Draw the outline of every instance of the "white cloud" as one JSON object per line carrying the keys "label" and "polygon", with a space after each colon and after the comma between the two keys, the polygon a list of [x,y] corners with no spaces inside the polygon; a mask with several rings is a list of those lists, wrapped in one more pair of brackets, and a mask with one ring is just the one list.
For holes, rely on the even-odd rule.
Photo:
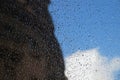
{"label": "white cloud", "polygon": [[92,50],[82,51],[78,51],[65,59],[66,67],[66,72],[65,72],[68,78],[68,80],[114,80],[113,72],[119,70],[120,68],[120,58],[115,58],[110,61],[105,57],[101,56],[98,51],[98,49],[90,49]]}

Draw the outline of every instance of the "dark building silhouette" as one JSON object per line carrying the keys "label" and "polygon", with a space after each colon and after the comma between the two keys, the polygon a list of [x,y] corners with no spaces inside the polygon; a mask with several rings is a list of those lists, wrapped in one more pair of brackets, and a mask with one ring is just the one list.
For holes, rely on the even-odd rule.
{"label": "dark building silhouette", "polygon": [[64,66],[64,62],[61,49],[57,40],[55,37],[54,32],[54,25],[53,25],[51,17],[49,13],[48,8],[50,1],[51,0],[0,0],[0,80],[67,80],[64,73],[65,68]]}

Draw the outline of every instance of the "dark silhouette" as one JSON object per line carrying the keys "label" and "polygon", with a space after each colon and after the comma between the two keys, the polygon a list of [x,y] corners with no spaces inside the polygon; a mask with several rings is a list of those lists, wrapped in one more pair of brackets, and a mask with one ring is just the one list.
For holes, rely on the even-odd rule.
{"label": "dark silhouette", "polygon": [[64,66],[64,62],[61,50],[57,40],[56,39],[54,33],[54,25],[53,25],[51,17],[49,13],[48,8],[50,1],[48,0],[0,0],[0,80],[67,80],[64,73],[65,68]]}

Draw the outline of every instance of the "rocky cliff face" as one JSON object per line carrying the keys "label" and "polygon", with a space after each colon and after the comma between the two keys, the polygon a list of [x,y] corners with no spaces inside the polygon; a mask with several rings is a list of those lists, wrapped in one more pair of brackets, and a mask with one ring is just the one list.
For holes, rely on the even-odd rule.
{"label": "rocky cliff face", "polygon": [[66,78],[64,74],[64,63],[62,53],[58,42],[54,34],[54,25],[53,25],[51,17],[49,13],[48,8],[50,1],[48,0],[0,0],[0,80],[66,80]]}

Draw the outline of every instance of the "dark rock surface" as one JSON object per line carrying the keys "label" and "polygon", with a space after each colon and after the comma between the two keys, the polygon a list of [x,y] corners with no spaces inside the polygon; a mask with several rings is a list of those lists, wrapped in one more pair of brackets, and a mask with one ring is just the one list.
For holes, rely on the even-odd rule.
{"label": "dark rock surface", "polygon": [[65,69],[64,64],[62,53],[58,42],[54,34],[54,25],[53,25],[51,17],[49,13],[48,8],[50,1],[48,0],[0,0],[0,80],[66,80],[66,78],[64,72]]}

